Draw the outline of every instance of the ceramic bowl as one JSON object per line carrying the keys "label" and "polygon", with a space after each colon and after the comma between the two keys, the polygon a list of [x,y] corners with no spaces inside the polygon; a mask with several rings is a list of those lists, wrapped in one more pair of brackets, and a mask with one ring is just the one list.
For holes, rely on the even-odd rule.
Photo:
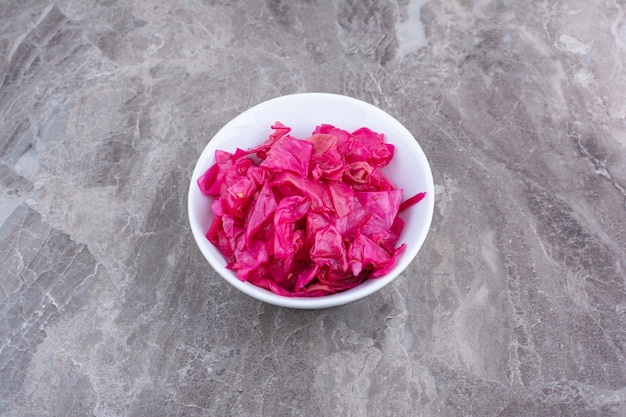
{"label": "ceramic bowl", "polygon": [[[426,157],[415,138],[401,123],[384,111],[368,103],[345,96],[321,93],[308,93],[283,96],[266,101],[253,107],[236,117],[219,130],[209,142],[197,161],[190,183],[188,199],[188,212],[191,229],[198,247],[212,268],[229,283],[251,297],[278,306],[302,309],[319,309],[343,305],[371,295],[398,277],[413,261],[425,240],[430,227],[434,208],[434,190],[432,174]],[[385,135],[385,140],[396,147],[394,157],[389,165],[383,168],[384,173],[397,187],[403,189],[403,200],[421,191],[428,193],[423,200],[399,214],[406,223],[398,243],[406,243],[406,249],[393,268],[384,276],[367,280],[358,286],[341,293],[318,297],[287,297],[278,295],[249,283],[240,281],[231,270],[226,269],[226,261],[219,251],[204,237],[212,220],[211,204],[214,198],[203,195],[197,185],[197,180],[215,161],[214,154],[217,149],[234,152],[236,148],[249,149],[263,142],[271,131],[270,126],[277,120],[290,128],[292,136],[303,139],[309,136],[319,124],[330,124],[348,131],[353,131],[363,126]],[[407,279],[420,279],[418,276]]]}

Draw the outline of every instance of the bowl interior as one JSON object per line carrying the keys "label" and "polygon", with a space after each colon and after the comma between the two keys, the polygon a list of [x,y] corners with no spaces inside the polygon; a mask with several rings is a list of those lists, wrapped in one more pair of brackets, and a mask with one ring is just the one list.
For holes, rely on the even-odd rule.
{"label": "bowl interior", "polygon": [[[225,125],[211,140],[202,153],[195,167],[189,188],[188,205],[190,225],[198,247],[212,267],[231,284],[252,297],[279,306],[310,309],[332,307],[357,300],[375,292],[390,282],[402,272],[416,256],[428,233],[434,208],[434,190],[432,174],[427,159],[419,145],[409,131],[390,115],[370,104],[345,96],[320,93],[309,93],[284,96],[267,101],[249,109]],[[257,145],[266,139],[271,132],[271,126],[276,120],[291,128],[290,135],[302,139],[308,137],[317,125],[327,123],[348,131],[352,131],[364,126],[385,135],[385,140],[396,147],[394,157],[389,165],[383,169],[385,173],[396,186],[403,189],[403,200],[419,192],[426,191],[427,195],[422,201],[399,214],[406,223],[398,243],[406,243],[406,250],[390,273],[380,278],[368,280],[353,289],[337,294],[314,298],[296,297],[284,297],[237,279],[233,272],[225,268],[226,263],[222,255],[205,237],[213,216],[209,206],[213,199],[202,194],[197,187],[196,181],[215,161],[214,154],[217,149],[233,152],[238,148],[247,149]]]}

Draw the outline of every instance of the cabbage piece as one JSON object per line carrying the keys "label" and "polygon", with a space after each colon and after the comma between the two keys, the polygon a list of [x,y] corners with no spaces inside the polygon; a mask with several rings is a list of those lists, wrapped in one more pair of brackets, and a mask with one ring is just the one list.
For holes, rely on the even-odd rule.
{"label": "cabbage piece", "polygon": [[205,194],[211,196],[216,196],[220,195],[221,186],[223,185],[224,176],[230,169],[233,164],[232,154],[220,150],[216,150],[215,155],[216,163],[199,178],[197,182],[201,191]]}
{"label": "cabbage piece", "polygon": [[301,196],[291,196],[282,199],[278,204],[273,220],[274,224],[274,256],[279,259],[294,255],[302,246],[304,241],[303,237],[304,231],[296,228],[296,222],[305,216],[309,209],[310,205],[309,200]]}
{"label": "cabbage piece", "polygon": [[401,212],[410,207],[416,204],[420,201],[426,196],[426,192],[420,192],[409,198],[400,204],[399,208],[399,212]]}
{"label": "cabbage piece", "polygon": [[245,208],[250,201],[251,196],[257,191],[257,185],[250,179],[246,177],[240,176],[231,180],[229,184],[224,184],[224,190],[222,193],[222,205],[224,210],[240,217],[245,217]]}
{"label": "cabbage piece", "polygon": [[356,277],[365,269],[369,268],[374,270],[387,267],[392,260],[392,258],[388,252],[366,236],[359,233],[351,244],[347,254],[351,271]]}
{"label": "cabbage piece", "polygon": [[246,246],[240,243],[245,239],[243,235],[240,236],[233,251],[236,261],[228,267],[235,271],[238,279],[242,281],[246,281],[251,273],[257,270],[261,265],[269,260],[270,246],[272,242],[268,242],[259,240],[253,240],[251,245]]}
{"label": "cabbage piece", "polygon": [[[216,177],[220,184],[219,191],[220,200],[222,201],[221,207],[215,206],[215,209],[220,209],[233,215],[243,219],[245,216],[245,210],[250,198],[257,190],[259,186],[256,182],[248,177],[247,173],[253,162],[246,157],[234,160],[232,155],[229,154],[228,161],[222,164],[224,172],[220,172]],[[213,187],[218,186],[216,181]],[[213,211],[218,215],[220,213]]]}
{"label": "cabbage piece", "polygon": [[329,192],[325,186],[318,182],[309,180],[308,178],[300,176],[292,172],[279,172],[270,183],[274,187],[278,189],[282,195],[286,197],[296,195],[306,197],[310,202],[310,209],[313,211],[333,211],[333,206]]}
{"label": "cabbage piece", "polygon": [[355,194],[353,189],[344,183],[340,182],[335,182],[328,185],[328,187],[332,200],[334,210],[338,217],[344,217],[353,211]]}
{"label": "cabbage piece", "polygon": [[306,216],[305,227],[305,239],[303,249],[309,252],[314,245],[317,234],[320,230],[324,229],[331,225],[337,229],[340,235],[342,235],[342,229],[337,228],[337,219],[329,213],[309,211]]}
{"label": "cabbage piece", "polygon": [[337,146],[337,137],[333,135],[327,134],[314,134],[305,140],[309,141],[312,145],[312,155],[321,155],[327,152],[332,149],[336,150]]}
{"label": "cabbage piece", "polygon": [[268,221],[278,206],[272,189],[268,183],[265,183],[258,193],[254,202],[246,217],[245,230],[245,240],[247,245],[250,245],[252,237],[260,230],[264,223]]}
{"label": "cabbage piece", "polygon": [[350,149],[344,156],[347,163],[362,162],[367,162],[369,165],[369,160],[373,158],[371,152],[366,145],[358,141],[354,140]]}
{"label": "cabbage piece", "polygon": [[298,269],[294,282],[294,286],[293,288],[295,292],[299,292],[305,290],[306,286],[314,280],[318,269],[318,265],[314,263],[309,261]]}
{"label": "cabbage piece", "polygon": [[228,214],[224,214],[222,217],[222,230],[225,236],[231,238],[237,238],[243,231],[242,225],[238,222],[236,218]]}
{"label": "cabbage piece", "polygon": [[368,213],[372,214],[368,221],[361,227],[360,232],[366,236],[370,236],[377,233],[387,231],[391,228],[397,215],[402,195],[402,190],[390,190],[392,191],[372,192],[355,192],[356,199]]}
{"label": "cabbage piece", "polygon": [[375,168],[373,172],[371,173],[370,178],[370,189],[366,191],[388,191],[398,189],[384,174],[379,168]]}
{"label": "cabbage piece", "polygon": [[309,142],[288,137],[284,137],[277,142],[267,151],[265,160],[261,162],[260,166],[275,171],[291,171],[304,177],[308,174],[308,169],[312,151],[312,144]]}
{"label": "cabbage piece", "polygon": [[344,156],[351,148],[355,138],[348,132],[342,129],[333,126],[328,124],[323,124],[316,127],[312,135],[319,134],[326,134],[331,135],[337,138],[337,150]]}
{"label": "cabbage piece", "polygon": [[348,268],[348,264],[346,256],[346,250],[343,244],[343,240],[341,235],[333,225],[329,225],[317,231],[314,238],[314,243],[310,251],[311,260],[319,266],[325,265],[336,271],[346,272]]}
{"label": "cabbage piece", "polygon": [[247,172],[248,177],[256,183],[259,188],[261,188],[270,180],[271,174],[267,170],[257,166],[252,165]]}
{"label": "cabbage piece", "polygon": [[[218,248],[224,257],[228,265],[233,264],[235,261],[234,251],[237,234],[234,228],[234,223],[231,221],[233,217],[227,217],[225,224],[224,221],[224,217],[215,215],[211,224],[206,236],[209,241]],[[225,231],[225,226],[230,232],[230,237]]]}
{"label": "cabbage piece", "polygon": [[218,164],[214,164],[201,176],[198,178],[197,182],[200,189],[203,194],[215,196],[215,195],[219,195],[219,187],[214,188],[220,168]]}
{"label": "cabbage piece", "polygon": [[387,191],[396,189],[392,182],[388,179],[380,169],[373,166],[366,161],[358,161],[348,164],[343,174],[343,181],[357,191]]}
{"label": "cabbage piece", "polygon": [[393,253],[395,247],[399,240],[399,238],[404,226],[404,222],[401,217],[396,217],[390,229],[385,231],[374,233],[370,236],[371,240],[381,247],[388,251],[389,253]]}
{"label": "cabbage piece", "polygon": [[211,205],[211,210],[214,214],[216,216],[223,216],[226,212],[226,210],[224,206],[224,200],[222,199],[215,199]]}
{"label": "cabbage piece", "polygon": [[282,287],[289,290],[294,287],[294,271],[297,267],[296,260],[293,255],[278,260],[276,257],[270,258],[266,264],[264,265],[265,275]]}
{"label": "cabbage piece", "polygon": [[250,154],[254,154],[262,160],[265,159],[267,151],[278,141],[282,138],[288,135],[291,130],[291,128],[285,126],[279,122],[275,122],[271,127],[274,131],[270,134],[267,140],[260,145],[247,151]]}
{"label": "cabbage piece", "polygon": [[[368,128],[364,127],[353,132],[352,134],[355,140],[360,146],[354,149],[360,149],[364,148],[368,151],[362,154],[364,157],[367,153],[366,159],[356,159],[359,160],[364,160],[374,167],[383,167],[389,164],[394,154],[395,148],[392,144],[384,143],[384,135],[372,131]],[[346,160],[350,159],[352,152],[346,155]]]}
{"label": "cabbage piece", "polygon": [[365,188],[369,185],[371,181],[370,177],[374,169],[368,162],[364,161],[356,161],[347,165],[347,169],[345,171],[343,175],[343,179],[345,183],[354,187],[357,189],[361,189]]}
{"label": "cabbage piece", "polygon": [[328,295],[334,293],[333,291],[330,291],[322,287],[316,285],[312,285],[301,291],[297,292],[287,290],[277,285],[273,282],[269,280],[269,290],[281,295],[285,296],[294,297],[316,297]]}
{"label": "cabbage piece", "polygon": [[294,273],[290,281],[296,282],[300,279],[305,286],[298,287],[295,283],[293,288],[287,283],[282,283],[276,279],[270,272],[266,265],[262,265],[256,270],[250,273],[248,277],[248,282],[283,296],[292,297],[315,297],[327,295],[333,293],[325,287],[312,283],[308,285],[305,284],[315,278],[315,272],[318,266],[310,265],[303,267],[298,267],[298,276],[294,278]]}
{"label": "cabbage piece", "polygon": [[309,168],[311,178],[315,180],[323,180],[336,181],[340,180],[345,169],[345,161],[342,155],[337,149],[337,137],[326,134],[314,134],[306,140],[311,141],[313,148]]}
{"label": "cabbage piece", "polygon": [[325,290],[331,293],[341,292],[355,287],[368,278],[368,274],[364,273],[357,275],[352,274],[350,271],[343,273],[335,269],[324,266],[319,268],[317,273],[318,283],[317,289],[321,290]]}
{"label": "cabbage piece", "polygon": [[393,253],[391,259],[386,265],[378,267],[378,268],[372,271],[371,278],[376,278],[387,274],[394,267],[396,263],[398,258],[403,254],[406,248],[406,244],[402,243]]}

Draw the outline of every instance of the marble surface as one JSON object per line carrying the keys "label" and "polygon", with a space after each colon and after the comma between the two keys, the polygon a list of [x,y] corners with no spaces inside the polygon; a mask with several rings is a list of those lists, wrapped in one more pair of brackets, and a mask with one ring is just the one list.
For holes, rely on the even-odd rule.
{"label": "marble surface", "polygon": [[[626,416],[626,5],[619,1],[389,0],[227,1],[5,0],[0,5],[0,414],[10,416],[209,416]],[[195,160],[213,134],[231,118],[255,104],[279,95],[314,91],[340,93],[367,101],[389,112],[412,131],[430,159],[436,186],[435,217],[424,247],[402,276],[374,296],[343,307],[320,311],[289,310],[257,302],[233,289],[209,268],[194,243],[186,219],[186,193]]]}

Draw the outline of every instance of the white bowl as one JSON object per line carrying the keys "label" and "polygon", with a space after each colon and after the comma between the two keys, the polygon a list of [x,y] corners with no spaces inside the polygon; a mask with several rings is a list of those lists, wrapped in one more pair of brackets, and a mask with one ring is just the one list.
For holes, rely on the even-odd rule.
{"label": "white bowl", "polygon": [[[317,309],[338,306],[361,299],[379,290],[397,277],[414,260],[426,237],[431,223],[434,207],[434,188],[432,175],[426,156],[412,134],[392,116],[372,105],[356,99],[340,95],[319,93],[307,93],[278,97],[254,106],[233,119],[217,132],[201,154],[192,175],[188,198],[188,212],[191,229],[198,247],[211,266],[232,285],[253,298],[279,306],[303,309]],[[396,147],[392,162],[382,170],[397,187],[403,189],[403,200],[419,192],[426,191],[426,198],[399,214],[406,222],[398,244],[405,243],[406,249],[393,268],[387,275],[366,281],[356,287],[341,293],[318,297],[287,297],[278,295],[249,283],[240,281],[231,270],[226,269],[226,262],[219,250],[210,243],[205,236],[213,217],[210,207],[213,198],[203,195],[197,185],[197,180],[215,161],[214,154],[217,149],[234,152],[236,148],[246,149],[256,146],[265,140],[271,132],[270,127],[276,120],[293,129],[289,134],[301,139],[307,138],[319,124],[330,124],[350,132],[364,126],[385,135],[385,140]]]}

